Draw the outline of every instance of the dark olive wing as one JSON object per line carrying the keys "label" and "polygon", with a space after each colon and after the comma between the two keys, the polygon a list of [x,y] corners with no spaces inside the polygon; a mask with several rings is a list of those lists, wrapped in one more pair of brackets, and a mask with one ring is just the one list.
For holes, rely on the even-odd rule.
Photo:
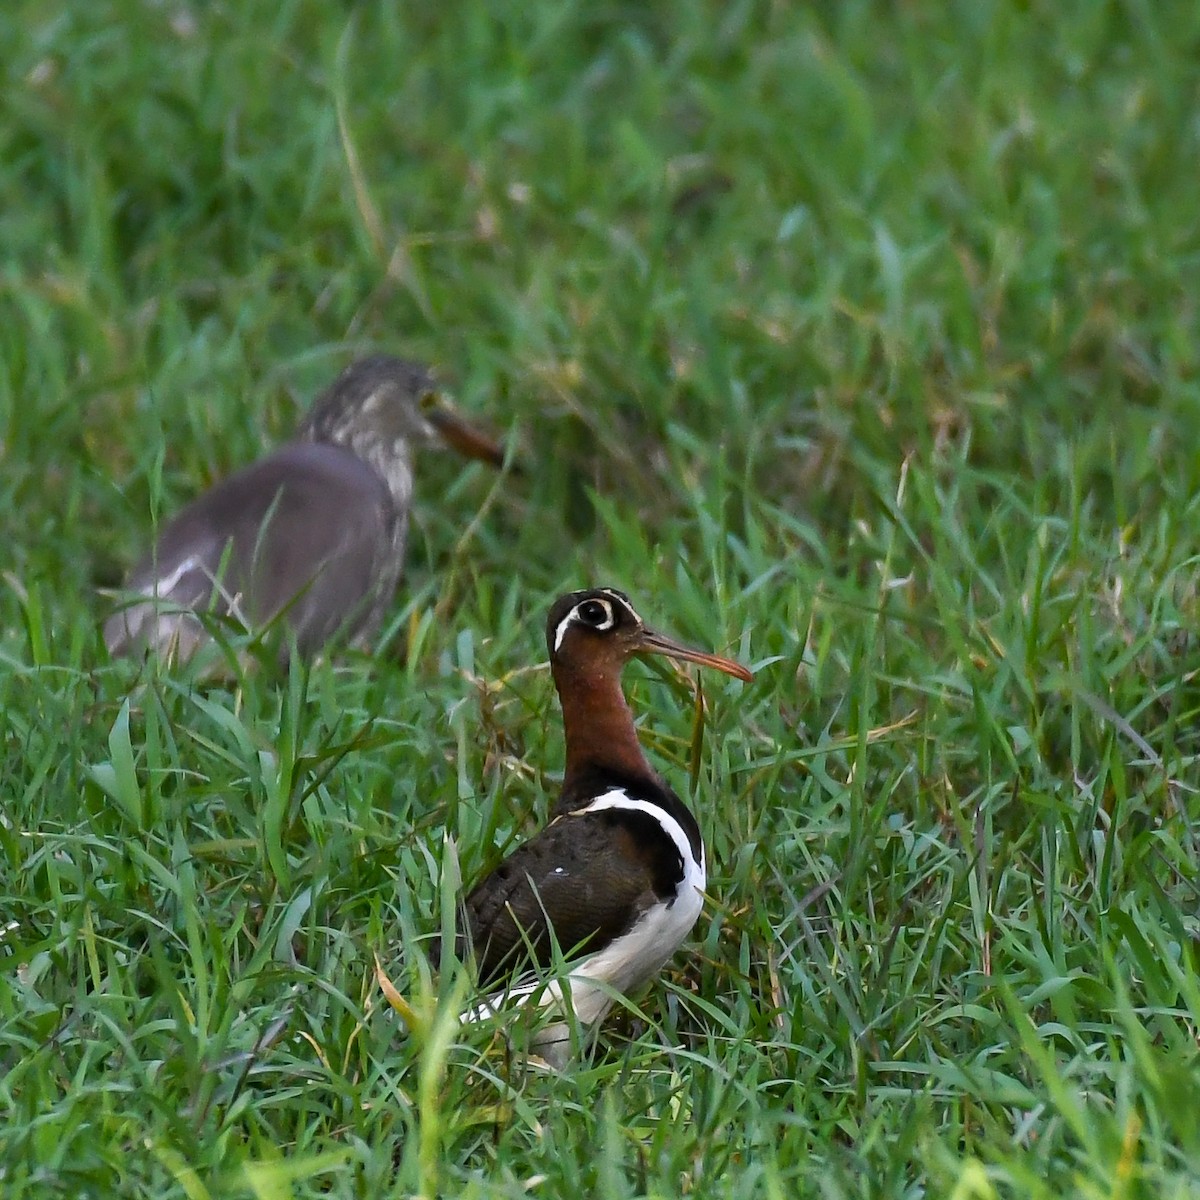
{"label": "dark olive wing", "polygon": [[303,653],[313,652],[337,632],[353,632],[382,590],[391,591],[399,572],[404,526],[384,482],[360,459],[339,447],[295,442],[223,481],[183,510],[162,530],[155,548],[133,571],[125,589],[142,597],[118,612],[105,624],[105,640],[113,654],[151,646],[163,649],[176,637],[192,643],[204,637],[199,623],[178,610],[210,610],[239,617],[257,630],[282,612]]}
{"label": "dark olive wing", "polygon": [[543,968],[552,962],[554,941],[568,958],[572,951],[596,952],[629,930],[644,911],[661,898],[661,869],[655,865],[663,854],[679,854],[654,818],[622,809],[564,815],[512,854],[469,894],[464,904],[466,931],[483,983],[490,983],[531,959]]}

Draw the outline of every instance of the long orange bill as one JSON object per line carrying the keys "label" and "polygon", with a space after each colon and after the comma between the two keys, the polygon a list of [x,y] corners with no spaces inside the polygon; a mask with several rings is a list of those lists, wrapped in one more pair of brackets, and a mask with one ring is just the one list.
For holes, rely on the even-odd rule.
{"label": "long orange bill", "polygon": [[720,656],[688,647],[666,636],[648,629],[644,629],[638,639],[636,650],[641,653],[657,654],[713,668],[743,681],[750,682],[753,677],[750,670],[736,661]]}
{"label": "long orange bill", "polygon": [[504,450],[502,446],[449,410],[439,406],[430,406],[424,413],[425,417],[436,429],[447,445],[466,457],[485,461],[498,468],[504,464]]}

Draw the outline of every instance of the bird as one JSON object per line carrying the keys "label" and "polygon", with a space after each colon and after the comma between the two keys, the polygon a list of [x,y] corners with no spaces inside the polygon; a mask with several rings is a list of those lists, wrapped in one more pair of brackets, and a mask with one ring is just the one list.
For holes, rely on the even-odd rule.
{"label": "bird", "polygon": [[[562,710],[567,755],[562,788],[547,825],[471,889],[462,903],[456,950],[459,959],[475,959],[479,982],[488,989],[517,974],[518,979],[468,1012],[463,1020],[478,1020],[501,1013],[511,1002],[563,1007],[561,982],[521,979],[521,968],[547,969],[553,964],[556,948],[569,962],[570,1002],[581,1028],[598,1027],[613,1003],[613,992],[634,993],[660,971],[691,930],[701,911],[708,866],[697,818],[647,761],[620,681],[623,668],[634,655],[658,655],[710,667],[749,683],[753,674],[736,661],[689,647],[647,627],[626,594],[610,586],[571,592],[553,602],[545,629],[551,670]],[[540,1058],[561,1069],[570,1058],[570,1026],[559,1020],[536,1033],[532,1044]]]}
{"label": "bird", "polygon": [[220,613],[254,633],[269,629],[279,637],[281,662],[286,663],[292,650],[307,660],[336,639],[364,644],[378,631],[401,575],[413,489],[413,447],[441,441],[467,457],[502,466],[503,448],[445,407],[430,370],[422,364],[379,353],[351,363],[313,403],[290,441],[212,487],[180,511],[161,531],[153,548],[131,571],[123,592],[125,603],[106,620],[102,636],[112,657],[155,652],[169,661],[187,661],[212,640],[198,613]]}

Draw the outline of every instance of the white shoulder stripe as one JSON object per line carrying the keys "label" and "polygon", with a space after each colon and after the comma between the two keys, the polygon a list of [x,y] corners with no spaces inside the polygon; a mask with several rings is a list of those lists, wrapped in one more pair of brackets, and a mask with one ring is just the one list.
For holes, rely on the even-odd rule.
{"label": "white shoulder stripe", "polygon": [[676,846],[684,866],[684,878],[681,888],[690,884],[703,890],[706,882],[705,852],[702,840],[699,863],[694,857],[689,838],[681,825],[673,816],[657,805],[632,797],[623,789],[617,788],[603,793],[584,808],[572,815],[616,809],[640,812],[648,815],[657,821]]}

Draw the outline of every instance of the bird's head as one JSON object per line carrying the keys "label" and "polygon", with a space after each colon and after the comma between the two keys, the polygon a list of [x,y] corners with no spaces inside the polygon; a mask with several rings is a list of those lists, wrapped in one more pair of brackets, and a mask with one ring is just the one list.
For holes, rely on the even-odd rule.
{"label": "bird's head", "polygon": [[712,668],[745,681],[752,680],[751,671],[734,660],[689,647],[647,627],[625,594],[613,588],[597,588],[569,593],[559,598],[551,608],[547,624],[547,642],[552,668],[576,674],[617,674],[631,657],[642,655],[659,655]]}
{"label": "bird's head", "polygon": [[467,457],[480,459],[498,467],[503,463],[503,448],[449,409],[432,373],[421,364],[385,355],[374,355],[351,364],[315,401],[300,428],[300,435],[309,440],[340,445],[373,462],[380,454],[389,454],[407,463],[413,447],[424,444],[445,444]]}

